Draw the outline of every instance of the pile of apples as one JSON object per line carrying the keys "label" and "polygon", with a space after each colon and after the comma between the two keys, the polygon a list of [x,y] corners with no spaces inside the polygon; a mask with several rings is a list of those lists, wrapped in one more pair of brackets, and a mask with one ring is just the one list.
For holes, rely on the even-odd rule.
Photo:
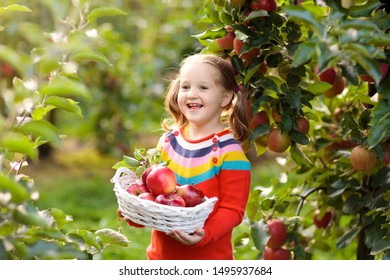
{"label": "pile of apples", "polygon": [[165,165],[159,164],[157,165],[152,165],[143,172],[140,179],[131,184],[127,188],[127,192],[140,198],[156,202],[157,203],[170,206],[187,207],[193,207],[205,201],[204,193],[193,185],[189,184],[183,185],[177,185],[176,177],[173,171]]}

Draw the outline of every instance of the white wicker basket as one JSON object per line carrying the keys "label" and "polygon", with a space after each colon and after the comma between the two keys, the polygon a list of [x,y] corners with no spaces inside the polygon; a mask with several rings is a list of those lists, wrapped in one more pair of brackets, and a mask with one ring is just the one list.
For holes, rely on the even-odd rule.
{"label": "white wicker basket", "polygon": [[133,171],[127,168],[121,167],[116,172],[111,181],[114,185],[114,191],[117,198],[118,206],[124,217],[136,223],[167,233],[175,229],[179,229],[186,233],[192,233],[197,228],[203,227],[205,221],[212,211],[217,200],[217,197],[209,198],[206,197],[204,202],[193,207],[179,207],[163,205],[152,201],[139,198],[136,196],[131,194],[126,191],[127,187],[133,182],[138,179]]}

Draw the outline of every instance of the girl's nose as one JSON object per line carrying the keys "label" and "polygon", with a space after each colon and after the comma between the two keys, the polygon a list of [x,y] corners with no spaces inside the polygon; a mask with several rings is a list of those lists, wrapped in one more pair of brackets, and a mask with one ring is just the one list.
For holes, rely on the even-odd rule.
{"label": "girl's nose", "polygon": [[187,96],[187,98],[193,99],[197,97],[198,96],[197,91],[197,89],[196,88],[192,88],[188,91]]}

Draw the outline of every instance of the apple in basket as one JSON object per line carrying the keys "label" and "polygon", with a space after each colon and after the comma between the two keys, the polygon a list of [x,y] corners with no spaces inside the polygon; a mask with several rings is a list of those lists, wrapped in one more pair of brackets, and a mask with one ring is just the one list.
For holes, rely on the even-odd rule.
{"label": "apple in basket", "polygon": [[168,167],[164,165],[155,165],[149,173],[146,178],[146,185],[150,192],[157,197],[158,195],[163,194],[173,193],[176,188],[176,177],[174,172]]}
{"label": "apple in basket", "polygon": [[154,167],[155,169],[156,165],[151,165],[153,166],[149,166],[147,169],[143,171],[141,175],[141,179],[144,185],[147,185],[146,178],[147,180],[147,177],[149,174],[153,169]]}
{"label": "apple in basket", "polygon": [[157,203],[166,205],[171,206],[186,207],[184,199],[178,194],[174,193],[163,193],[165,194],[161,194],[156,197],[155,202]]}
{"label": "apple in basket", "polygon": [[184,200],[185,201],[186,207],[193,207],[203,202],[204,200],[204,195],[202,191],[194,186],[193,184],[184,184],[186,185],[177,186],[176,189],[176,193],[180,195]]}
{"label": "apple in basket", "polygon": [[148,192],[147,192],[140,194],[138,197],[142,199],[153,201],[155,201],[156,198],[155,197],[152,193]]}
{"label": "apple in basket", "polygon": [[143,193],[149,192],[149,189],[140,181],[136,181],[138,182],[133,183],[127,187],[127,192],[133,195],[138,196]]}

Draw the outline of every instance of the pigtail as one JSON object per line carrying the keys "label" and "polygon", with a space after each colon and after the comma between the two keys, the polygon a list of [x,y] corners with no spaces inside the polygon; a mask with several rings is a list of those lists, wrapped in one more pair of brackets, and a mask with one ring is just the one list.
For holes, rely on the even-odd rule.
{"label": "pigtail", "polygon": [[165,103],[165,107],[166,111],[170,113],[170,117],[166,118],[162,121],[161,125],[164,130],[169,130],[176,129],[188,123],[188,121],[181,112],[177,101],[179,92],[180,82],[179,78],[175,78],[177,79],[172,80],[167,90],[166,94]]}
{"label": "pigtail", "polygon": [[230,128],[238,141],[243,142],[248,138],[251,132],[249,128],[249,118],[247,102],[246,97],[243,92],[239,91],[235,94],[235,99],[233,102],[231,115],[230,113],[229,124]]}

